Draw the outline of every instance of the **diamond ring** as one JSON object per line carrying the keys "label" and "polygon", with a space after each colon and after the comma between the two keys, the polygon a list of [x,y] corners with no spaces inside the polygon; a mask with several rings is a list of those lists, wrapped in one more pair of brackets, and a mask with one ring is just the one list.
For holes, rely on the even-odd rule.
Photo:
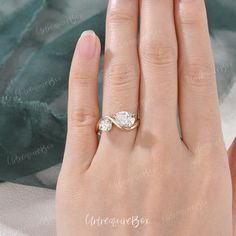
{"label": "diamond ring", "polygon": [[139,119],[137,119],[135,115],[130,113],[131,112],[124,111],[120,111],[122,112],[118,112],[111,116],[103,116],[99,121],[97,127],[98,134],[101,134],[101,132],[108,132],[112,129],[113,125],[114,125],[120,129],[122,130],[129,131],[134,129],[138,127],[139,125]]}

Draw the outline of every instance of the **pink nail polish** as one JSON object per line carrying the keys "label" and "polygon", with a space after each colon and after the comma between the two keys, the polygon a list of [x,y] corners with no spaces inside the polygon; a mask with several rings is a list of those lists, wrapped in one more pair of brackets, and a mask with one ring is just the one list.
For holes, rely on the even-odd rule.
{"label": "pink nail polish", "polygon": [[95,35],[94,31],[87,31],[83,32],[79,40],[78,45],[79,56],[86,59],[92,59],[94,57],[96,49],[96,33]]}

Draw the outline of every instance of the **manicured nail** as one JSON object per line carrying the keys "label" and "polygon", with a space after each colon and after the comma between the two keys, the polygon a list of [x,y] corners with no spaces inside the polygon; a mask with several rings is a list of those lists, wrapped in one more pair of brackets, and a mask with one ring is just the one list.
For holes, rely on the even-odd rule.
{"label": "manicured nail", "polygon": [[94,33],[95,32],[90,30],[88,31],[83,32],[79,40],[78,45],[79,55],[83,58],[88,59],[92,59],[94,57],[96,49],[96,34]]}
{"label": "manicured nail", "polygon": [[137,1],[137,0],[134,1],[134,0],[112,0],[108,1],[110,2],[109,4],[111,8],[127,9],[128,8],[131,6],[134,7],[134,5],[135,1]]}
{"label": "manicured nail", "polygon": [[110,0],[110,3],[111,7],[116,7],[118,2],[120,1],[114,0]]}

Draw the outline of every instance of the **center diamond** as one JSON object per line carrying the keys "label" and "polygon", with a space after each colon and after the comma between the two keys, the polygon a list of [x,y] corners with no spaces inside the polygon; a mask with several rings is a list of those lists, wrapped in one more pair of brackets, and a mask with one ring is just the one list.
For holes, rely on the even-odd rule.
{"label": "center diamond", "polygon": [[130,128],[131,127],[134,125],[136,120],[134,115],[128,112],[124,111],[120,112],[119,112],[114,115],[114,117],[117,123],[122,127]]}

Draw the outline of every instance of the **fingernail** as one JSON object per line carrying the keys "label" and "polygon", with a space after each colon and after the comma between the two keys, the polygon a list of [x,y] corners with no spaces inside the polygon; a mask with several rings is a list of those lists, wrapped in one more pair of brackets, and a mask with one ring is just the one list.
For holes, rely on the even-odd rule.
{"label": "fingernail", "polygon": [[110,3],[111,7],[116,7],[118,2],[120,1],[114,0],[110,0]]}
{"label": "fingernail", "polygon": [[79,40],[78,45],[79,55],[83,58],[88,59],[92,59],[94,57],[96,49],[96,35],[94,31],[88,30],[90,31],[87,31],[83,32]]}

